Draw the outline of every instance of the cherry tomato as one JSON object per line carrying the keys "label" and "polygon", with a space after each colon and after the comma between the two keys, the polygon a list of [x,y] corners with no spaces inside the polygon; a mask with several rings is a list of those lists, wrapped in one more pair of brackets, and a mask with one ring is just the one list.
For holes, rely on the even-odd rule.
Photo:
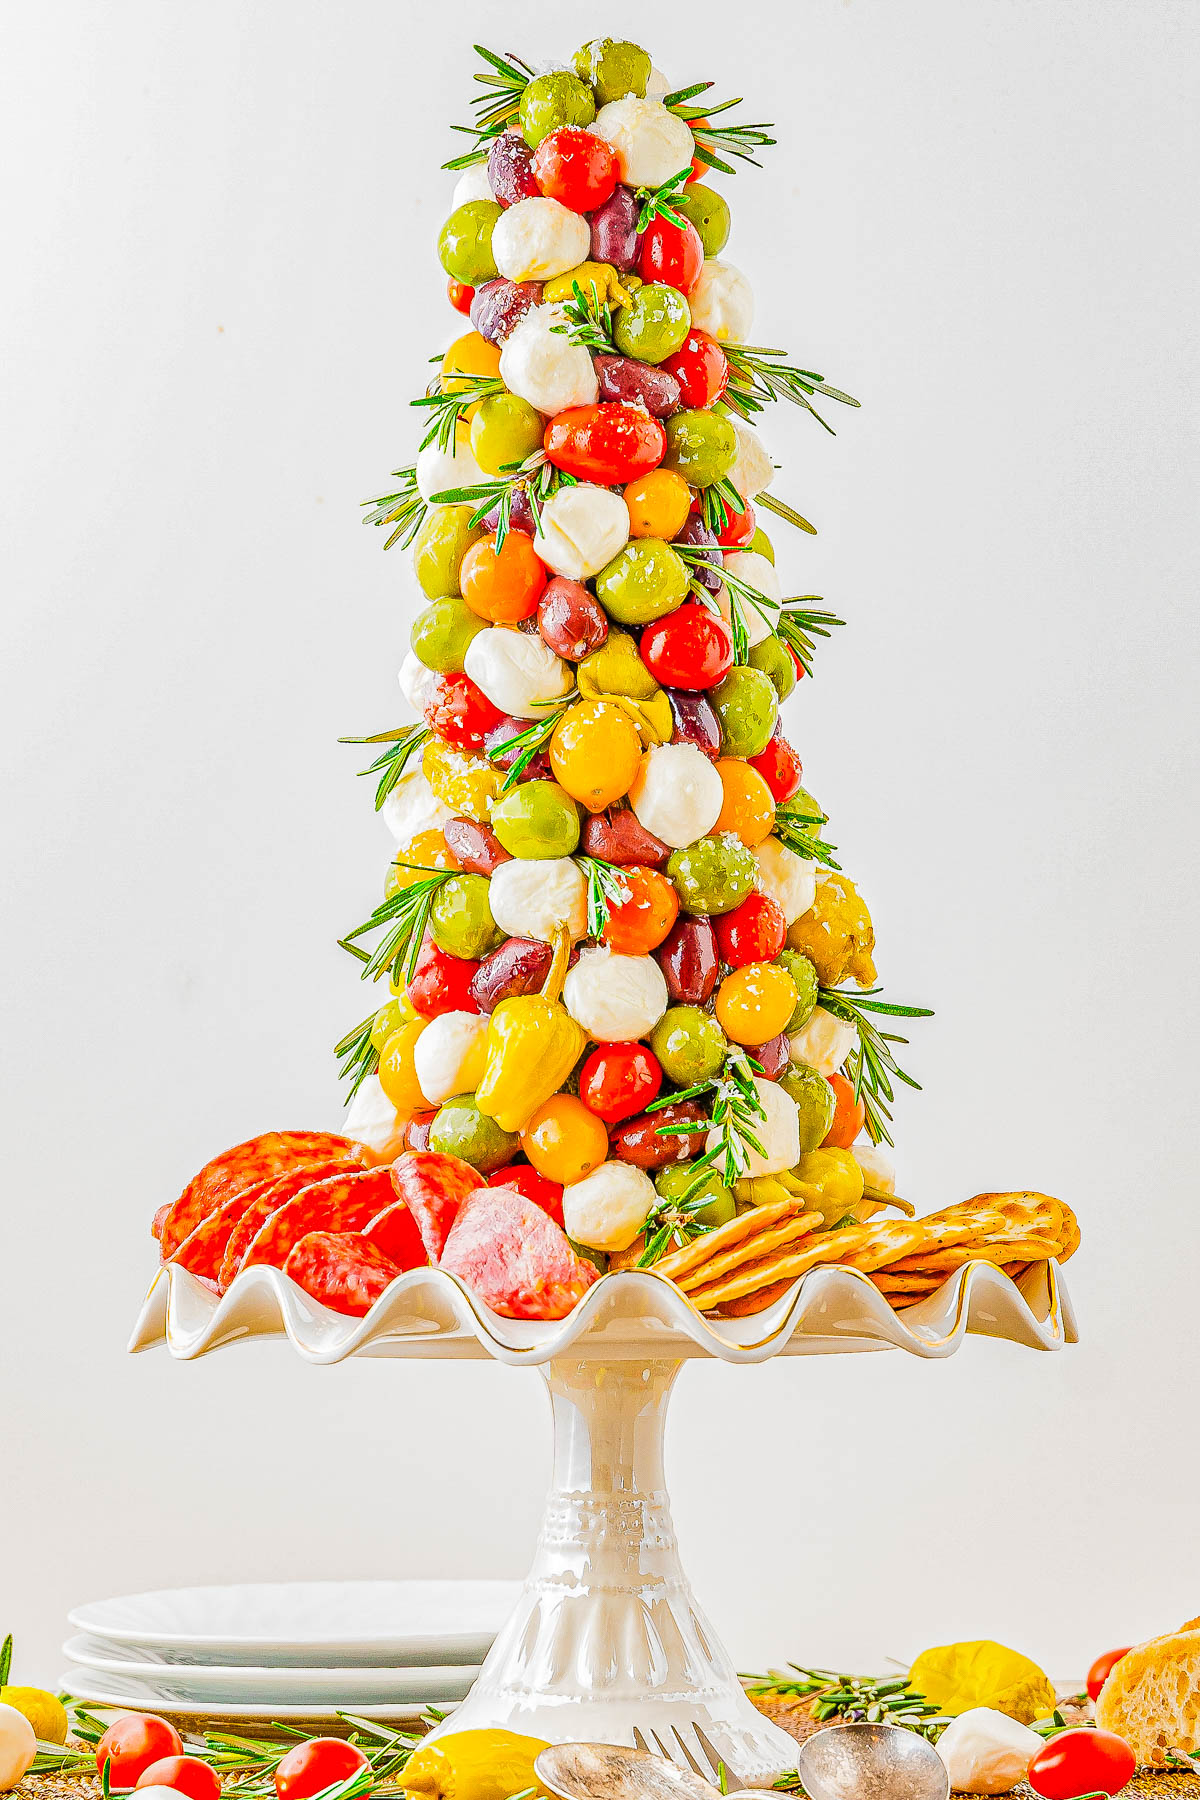
{"label": "cherry tomato", "polygon": [[342,1739],[325,1737],[311,1739],[298,1745],[284,1756],[276,1767],[274,1779],[279,1800],[309,1800],[324,1789],[349,1778],[368,1765],[368,1760],[362,1751]]}
{"label": "cherry tomato", "polygon": [[748,502],[742,512],[730,510],[727,515],[725,524],[719,532],[717,541],[724,548],[735,549],[747,546],[753,539],[756,529],[756,516],[752,504]]}
{"label": "cherry tomato", "polygon": [[661,365],[679,383],[683,407],[707,409],[725,393],[729,378],[729,365],[724,351],[716,339],[703,330],[693,327],[688,333],[681,347]]}
{"label": "cherry tomato", "polygon": [[439,675],[430,688],[430,694],[424,706],[424,718],[428,727],[456,748],[466,751],[480,750],[486,736],[504,716],[464,672]]}
{"label": "cherry tomato", "polygon": [[560,126],[543,138],[532,159],[532,170],[542,194],[579,213],[591,211],[604,205],[613,194],[618,181],[619,167],[615,152],[606,141],[579,127]]}
{"label": "cherry tomato", "polygon": [[832,1123],[822,1143],[822,1148],[849,1149],[858,1136],[865,1120],[865,1104],[861,1096],[856,1101],[854,1095],[854,1084],[846,1076],[836,1073],[826,1077],[835,1094],[835,1110]]}
{"label": "cherry tomato", "polygon": [[553,1181],[565,1184],[579,1181],[606,1160],[609,1146],[608,1135],[603,1123],[573,1095],[559,1091],[536,1110],[521,1133],[521,1147],[536,1170]]}
{"label": "cherry tomato", "polygon": [[115,1720],[102,1735],[96,1748],[96,1765],[102,1776],[107,1765],[111,1788],[132,1789],[145,1769],[163,1758],[181,1756],[183,1749],[182,1740],[173,1726],[156,1716],[140,1713],[127,1713]]}
{"label": "cherry tomato", "polygon": [[[697,181],[703,181],[713,173],[711,168],[698,154],[693,157],[690,172],[685,185],[690,185]],[[688,121],[694,137],[697,128],[706,128],[710,122],[704,117],[694,117]]]}
{"label": "cherry tomato", "polygon": [[419,950],[413,975],[408,985],[408,997],[416,1011],[426,1020],[451,1011],[479,1012],[480,1008],[471,995],[470,984],[479,965],[477,961],[456,957],[441,950],[430,938],[425,938]]}
{"label": "cherry tomato", "polygon": [[703,243],[695,227],[689,220],[682,228],[663,216],[658,214],[648,226],[643,236],[639,268],[643,281],[666,283],[686,294],[696,283],[704,262]]}
{"label": "cherry tomato", "polygon": [[490,533],[469,548],[461,563],[459,581],[462,598],[476,614],[492,622],[515,623],[534,614],[547,580],[547,570],[535,553],[530,534],[512,528],[506,533],[502,546],[497,550],[497,534]]}
{"label": "cherry tomato", "polygon": [[796,650],[789,644],[787,647],[792,660],[796,675],[797,680],[803,679],[806,674],[806,670]]}
{"label": "cherry tomato", "polygon": [[580,1070],[580,1097],[589,1110],[610,1124],[630,1118],[647,1107],[658,1096],[662,1083],[662,1070],[655,1056],[645,1045],[637,1042],[599,1043],[587,1057]]}
{"label": "cherry tomato", "polygon": [[469,315],[471,307],[475,294],[475,288],[464,283],[451,279],[447,282],[447,295],[451,305],[461,313]]}
{"label": "cherry tomato", "polygon": [[759,755],[749,759],[749,763],[765,780],[777,804],[782,804],[793,796],[801,785],[803,774],[802,764],[798,754],[782,733],[780,723],[778,722],[766,747]]}
{"label": "cherry tomato", "polygon": [[674,611],[652,624],[643,632],[640,643],[641,657],[647,669],[665,687],[695,691],[716,687],[732,668],[734,651],[731,633],[722,619],[698,602],[685,602]]}
{"label": "cherry tomato", "polygon": [[628,402],[610,402],[567,409],[551,420],[546,429],[544,443],[547,460],[576,478],[607,486],[622,485],[661,463],[666,449],[666,435],[662,425],[643,409]]}
{"label": "cherry tomato", "polygon": [[417,1151],[427,1151],[429,1147],[430,1129],[439,1109],[435,1107],[415,1111],[405,1126],[403,1134],[405,1149]]}
{"label": "cherry tomato", "polygon": [[631,891],[629,900],[611,907],[602,937],[611,950],[622,955],[646,955],[662,943],[678,918],[679,902],[674,884],[664,875],[650,868],[631,866],[620,869],[621,882]]}
{"label": "cherry tomato", "polygon": [[1029,1785],[1046,1800],[1079,1800],[1080,1796],[1101,1793],[1115,1795],[1125,1787],[1134,1775],[1137,1764],[1135,1753],[1122,1737],[1100,1729],[1080,1728],[1059,1732],[1033,1760],[1028,1775]]}
{"label": "cherry tomato", "polygon": [[762,843],[771,833],[777,809],[765,778],[740,757],[718,758],[715,766],[722,782],[723,800],[719,816],[711,830],[712,835],[733,834],[750,848]]}
{"label": "cherry tomato", "polygon": [[212,1768],[196,1756],[176,1755],[163,1758],[150,1765],[138,1778],[136,1787],[164,1786],[187,1796],[189,1800],[219,1800],[221,1789],[220,1780]]}
{"label": "cherry tomato", "polygon": [[773,962],[783,948],[787,930],[786,918],[778,902],[766,895],[755,892],[734,909],[717,917],[715,927],[721,958],[731,968],[738,968],[754,962]]}
{"label": "cherry tomato", "polygon": [[551,1180],[528,1164],[510,1164],[494,1172],[488,1179],[488,1186],[512,1186],[525,1198],[537,1205],[551,1217],[561,1228],[563,1224],[563,1188],[561,1183]]}
{"label": "cherry tomato", "polygon": [[1130,1645],[1107,1652],[1096,1660],[1089,1669],[1086,1685],[1089,1697],[1094,1701],[1098,1698],[1101,1690],[1108,1676],[1119,1661],[1129,1652]]}

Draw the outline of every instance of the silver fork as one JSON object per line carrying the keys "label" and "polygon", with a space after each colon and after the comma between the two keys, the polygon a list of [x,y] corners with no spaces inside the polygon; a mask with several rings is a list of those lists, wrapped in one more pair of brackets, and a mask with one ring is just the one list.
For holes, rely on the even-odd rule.
{"label": "silver fork", "polygon": [[[732,1793],[742,1789],[747,1785],[729,1766],[697,1723],[693,1721],[690,1727],[708,1767],[703,1767],[691,1750],[678,1728],[672,1727],[670,1735],[675,1739],[677,1750],[673,1750],[657,1731],[650,1732],[658,1754],[678,1765],[681,1756],[688,1767],[699,1777],[714,1784],[724,1793]],[[634,1727],[633,1736],[636,1747],[645,1751],[653,1751],[640,1729]]]}

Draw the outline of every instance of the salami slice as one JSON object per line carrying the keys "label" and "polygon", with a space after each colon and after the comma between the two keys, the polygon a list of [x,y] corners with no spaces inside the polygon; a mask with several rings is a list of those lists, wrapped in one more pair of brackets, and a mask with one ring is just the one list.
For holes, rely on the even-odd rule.
{"label": "salami slice", "polygon": [[539,1206],[525,1199],[515,1188],[481,1188],[464,1201],[450,1233],[439,1266],[458,1276],[495,1312],[509,1318],[551,1320],[565,1317],[597,1278],[596,1268],[575,1254],[564,1233]]}
{"label": "salami slice", "polygon": [[415,1267],[428,1265],[429,1259],[418,1224],[405,1201],[396,1201],[369,1223],[363,1235],[402,1271]]}
{"label": "salami slice", "polygon": [[355,1173],[335,1175],[309,1186],[274,1211],[252,1241],[241,1262],[238,1273],[262,1264],[283,1268],[290,1251],[299,1240],[312,1231],[361,1233],[395,1196],[391,1167],[385,1165]]}
{"label": "salami slice", "polygon": [[392,1165],[398,1195],[406,1202],[417,1224],[430,1262],[438,1262],[460,1206],[467,1197],[483,1184],[478,1172],[469,1164],[454,1156],[425,1151],[410,1151],[401,1155]]}
{"label": "salami slice", "polygon": [[374,1243],[358,1233],[316,1231],[307,1233],[290,1249],[283,1271],[316,1300],[333,1311],[361,1318],[401,1271]]}
{"label": "salami slice", "polygon": [[307,1185],[331,1175],[362,1166],[337,1159],[304,1163],[282,1175],[270,1175],[224,1200],[218,1207],[197,1225],[170,1259],[199,1277],[214,1280],[219,1292],[223,1260],[235,1230],[248,1214],[254,1213],[258,1223],[250,1225],[242,1243],[242,1251],[272,1211]]}
{"label": "salami slice", "polygon": [[307,1163],[272,1178],[265,1188],[258,1187],[239,1217],[233,1221],[219,1262],[218,1289],[223,1294],[236,1275],[247,1250],[272,1213],[310,1186],[331,1176],[359,1172],[364,1165],[357,1162],[345,1162],[340,1160]]}
{"label": "salami slice", "polygon": [[159,1233],[163,1261],[170,1259],[197,1225],[226,1199],[269,1176],[280,1174],[301,1162],[362,1159],[363,1148],[340,1134],[308,1131],[268,1132],[225,1151],[194,1176],[178,1199],[170,1206]]}

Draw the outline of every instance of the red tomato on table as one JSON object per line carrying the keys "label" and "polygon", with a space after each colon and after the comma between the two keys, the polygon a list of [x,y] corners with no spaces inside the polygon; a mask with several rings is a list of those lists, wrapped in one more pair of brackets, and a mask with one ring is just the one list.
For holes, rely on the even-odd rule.
{"label": "red tomato on table", "polygon": [[547,426],[543,442],[548,461],[576,478],[606,486],[623,485],[660,464],[666,450],[666,435],[662,425],[642,408],[627,402],[607,402],[571,408],[557,415]]}
{"label": "red tomato on table", "polygon": [[662,1081],[662,1070],[655,1056],[647,1047],[637,1042],[599,1043],[586,1059],[580,1071],[580,1097],[587,1108],[607,1123],[620,1122],[644,1110],[658,1096]]}
{"label": "red tomato on table", "polygon": [[298,1745],[281,1759],[275,1770],[274,1781],[279,1800],[309,1800],[324,1789],[347,1779],[368,1766],[368,1760],[362,1751],[340,1738],[313,1738]]}
{"label": "red tomato on table", "polygon": [[1080,1800],[1081,1796],[1103,1793],[1113,1795],[1119,1793],[1133,1777],[1137,1766],[1135,1753],[1123,1738],[1101,1729],[1080,1728],[1059,1732],[1034,1759],[1028,1774],[1029,1785],[1045,1800]]}
{"label": "red tomato on table", "polygon": [[221,1785],[216,1772],[198,1757],[183,1755],[163,1757],[146,1768],[137,1780],[136,1787],[163,1786],[187,1796],[187,1800],[219,1800]]}
{"label": "red tomato on table", "polygon": [[145,1769],[161,1759],[180,1756],[184,1747],[177,1730],[164,1720],[149,1714],[129,1713],[117,1718],[98,1741],[96,1753],[97,1768],[102,1776],[107,1765],[110,1788],[132,1789]]}
{"label": "red tomato on table", "polygon": [[1130,1645],[1107,1652],[1095,1661],[1088,1672],[1086,1686],[1089,1697],[1094,1701],[1098,1698],[1101,1690],[1108,1676],[1119,1661],[1129,1652]]}

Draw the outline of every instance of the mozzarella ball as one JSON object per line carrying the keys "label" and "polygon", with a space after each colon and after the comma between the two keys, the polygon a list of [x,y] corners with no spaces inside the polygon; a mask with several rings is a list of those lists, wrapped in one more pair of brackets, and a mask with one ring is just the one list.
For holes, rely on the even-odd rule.
{"label": "mozzarella ball", "polygon": [[414,1050],[414,1068],[419,1087],[432,1107],[457,1095],[473,1092],[485,1072],[484,1044],[489,1022],[484,1016],[463,1011],[451,1011],[433,1018],[417,1038]]}
{"label": "mozzarella ball", "polygon": [[979,1706],[956,1715],[934,1745],[947,1770],[951,1789],[985,1795],[1005,1794],[1026,1777],[1033,1760],[1045,1746],[1045,1741],[1029,1727],[994,1709]]}
{"label": "mozzarella ball", "polygon": [[495,196],[490,183],[486,162],[471,165],[461,173],[454,187],[451,208],[452,212],[467,203],[478,201],[495,202]]}
{"label": "mozzarella ball", "polygon": [[771,457],[758,431],[751,425],[731,414],[728,421],[733,427],[738,444],[737,456],[729,478],[734,486],[744,499],[751,500],[770,487],[776,471]]}
{"label": "mozzarella ball", "polygon": [[475,635],[464,657],[464,671],[500,711],[522,718],[542,718],[545,712],[541,702],[559,699],[572,688],[572,670],[537,635],[503,627],[490,627]]}
{"label": "mozzarella ball", "polygon": [[[765,1119],[754,1118],[751,1127],[753,1134],[763,1146],[764,1155],[747,1144],[748,1163],[745,1176],[752,1178],[777,1174],[793,1167],[800,1160],[799,1112],[796,1103],[787,1092],[776,1083],[762,1078],[755,1078],[755,1087],[766,1115]],[[721,1143],[721,1129],[715,1126],[708,1135],[705,1148],[711,1150]]]}
{"label": "mozzarella ball", "polygon": [[421,768],[417,766],[408,768],[400,777],[381,808],[381,815],[397,844],[408,845],[417,834],[429,830],[440,830],[454,815],[451,809],[434,794]]}
{"label": "mozzarella ball", "polygon": [[565,925],[573,941],[587,935],[587,884],[584,876],[572,858],[532,859],[515,858],[501,864],[490,877],[489,900],[495,924],[509,936],[531,938],[550,943]]}
{"label": "mozzarella ball", "polygon": [[37,1740],[32,1724],[18,1709],[3,1702],[0,1706],[0,1792],[5,1792],[16,1785],[31,1767],[37,1753]]}
{"label": "mozzarella ball", "polygon": [[519,201],[505,210],[495,224],[492,236],[492,253],[500,274],[513,281],[546,281],[575,267],[587,259],[590,248],[590,227],[586,218],[549,197],[534,197]]}
{"label": "mozzarella ball", "polygon": [[533,542],[537,555],[554,573],[580,582],[598,573],[622,550],[629,538],[629,511],[622,495],[606,488],[584,483],[559,488],[540,508],[540,524]]}
{"label": "mozzarella ball", "polygon": [[710,258],[704,262],[698,279],[688,295],[692,327],[703,330],[722,341],[747,342],[754,318],[754,296],[748,280],[734,265]]}
{"label": "mozzarella ball", "polygon": [[397,676],[402,695],[415,712],[423,714],[426,702],[436,688],[440,678],[437,673],[426,666],[411,648],[406,654]]}
{"label": "mozzarella ball", "polygon": [[649,99],[657,99],[662,100],[672,89],[667,77],[657,67],[652,67],[646,85],[645,97]]}
{"label": "mozzarella ball", "polygon": [[684,848],[712,830],[720,814],[724,798],[721,778],[711,760],[693,745],[670,743],[652,747],[643,758],[628,798],[640,825],[673,848]]}
{"label": "mozzarella ball", "polygon": [[451,450],[442,450],[435,440],[419,452],[416,461],[416,484],[421,497],[428,502],[432,502],[436,494],[447,490],[481,484],[487,479],[472,455],[466,436],[459,436]]}
{"label": "mozzarella ball", "polygon": [[383,1162],[394,1160],[404,1149],[404,1130],[408,1115],[402,1116],[383,1092],[378,1076],[373,1074],[365,1079],[358,1089],[347,1111],[342,1127],[343,1133],[352,1140],[365,1145]]}
{"label": "mozzarella ball", "polygon": [[597,374],[589,351],[556,328],[567,324],[566,317],[560,306],[545,305],[532,308],[519,321],[502,344],[499,368],[500,376],[509,390],[549,417],[569,408],[596,403],[599,391]]}
{"label": "mozzarella ball", "polygon": [[827,1077],[838,1071],[858,1041],[856,1028],[818,1005],[804,1025],[789,1037],[789,1053],[791,1061],[805,1063]]}
{"label": "mozzarella ball", "polygon": [[891,1195],[895,1195],[895,1167],[893,1161],[880,1147],[866,1141],[853,1145],[851,1153],[863,1174],[865,1184],[880,1192]]}
{"label": "mozzarella ball", "polygon": [[575,966],[567,974],[562,999],[572,1017],[598,1042],[632,1041],[647,1036],[666,1011],[669,995],[660,966],[652,957],[614,954],[604,947],[583,950]]}
{"label": "mozzarella ball", "polygon": [[694,138],[687,122],[665,107],[659,99],[628,96],[602,106],[589,129],[611,145],[617,156],[621,181],[630,186],[658,187],[671,176],[690,166],[694,155]]}
{"label": "mozzarella ball", "polygon": [[634,1164],[614,1160],[606,1162],[585,1178],[565,1188],[562,1201],[564,1226],[568,1236],[578,1243],[607,1254],[627,1249],[639,1235],[649,1214],[658,1202],[657,1192],[649,1176]]}
{"label": "mozzarella ball", "polygon": [[815,865],[790,850],[772,835],[754,849],[757,872],[755,885],[758,891],[775,900],[782,910],[788,926],[811,909],[815,898],[816,886]]}

